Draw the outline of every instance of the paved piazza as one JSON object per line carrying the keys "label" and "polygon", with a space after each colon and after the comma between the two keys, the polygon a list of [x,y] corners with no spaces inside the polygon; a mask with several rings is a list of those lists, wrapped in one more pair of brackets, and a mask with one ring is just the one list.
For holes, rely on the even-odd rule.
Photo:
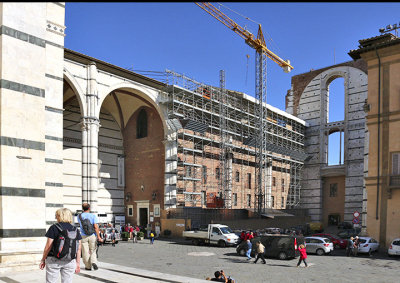
{"label": "paved piazza", "polygon": [[182,239],[176,240],[156,240],[153,246],[146,239],[136,244],[130,242],[121,242],[115,247],[108,245],[99,248],[99,261],[165,273],[201,279],[205,279],[207,276],[212,277],[214,271],[223,269],[227,275],[231,275],[238,282],[320,282],[400,282],[400,258],[388,258],[383,251],[372,256],[362,255],[358,257],[346,257],[344,250],[335,250],[332,255],[321,256],[309,255],[307,261],[310,267],[306,268],[302,267],[296,268],[297,259],[284,261],[267,258],[267,265],[261,264],[261,260],[256,264],[247,261],[245,257],[238,256],[234,247],[221,248],[216,246],[196,246]]}

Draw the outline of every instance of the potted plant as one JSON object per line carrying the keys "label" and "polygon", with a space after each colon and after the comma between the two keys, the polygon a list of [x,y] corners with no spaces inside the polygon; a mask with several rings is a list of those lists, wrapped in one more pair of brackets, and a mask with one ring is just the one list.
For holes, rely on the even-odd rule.
{"label": "potted plant", "polygon": [[139,231],[137,235],[137,239],[139,240],[143,240],[144,238],[144,233],[141,231]]}
{"label": "potted plant", "polygon": [[128,241],[129,237],[129,232],[122,232],[121,237],[123,241]]}

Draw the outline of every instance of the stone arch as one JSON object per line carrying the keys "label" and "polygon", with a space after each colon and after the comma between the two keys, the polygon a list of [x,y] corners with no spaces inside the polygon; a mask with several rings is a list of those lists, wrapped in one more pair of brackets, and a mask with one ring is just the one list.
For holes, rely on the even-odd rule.
{"label": "stone arch", "polygon": [[84,107],[84,103],[85,99],[84,100],[85,95],[81,88],[79,84],[72,74],[64,67],[64,77],[65,81],[67,81],[69,85],[72,89],[74,92],[76,96],[80,107],[80,111],[82,115],[82,116],[86,116],[86,107]]}
{"label": "stone arch", "polygon": [[124,82],[117,84],[113,85],[108,88],[102,93],[99,95],[100,99],[96,111],[96,116],[97,118],[101,108],[104,101],[109,94],[119,89],[123,89],[137,95],[152,105],[155,109],[159,115],[163,124],[164,136],[166,136],[167,132],[167,127],[165,117],[166,117],[163,111],[160,106],[157,102],[159,93],[156,90],[152,91],[149,90],[144,87],[136,85],[131,83]]}

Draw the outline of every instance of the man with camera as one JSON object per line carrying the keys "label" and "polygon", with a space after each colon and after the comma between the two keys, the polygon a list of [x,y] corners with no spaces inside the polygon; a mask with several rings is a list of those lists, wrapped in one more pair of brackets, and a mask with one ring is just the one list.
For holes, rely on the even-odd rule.
{"label": "man with camera", "polygon": [[235,280],[229,276],[228,278],[226,275],[225,275],[223,270],[219,271],[215,271],[214,275],[215,277],[211,279],[211,281],[220,282],[231,283],[235,283]]}

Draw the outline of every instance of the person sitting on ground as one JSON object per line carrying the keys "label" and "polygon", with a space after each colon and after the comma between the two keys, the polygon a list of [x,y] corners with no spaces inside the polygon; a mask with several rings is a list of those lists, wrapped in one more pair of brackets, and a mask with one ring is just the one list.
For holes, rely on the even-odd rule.
{"label": "person sitting on ground", "polygon": [[228,278],[226,275],[225,275],[223,270],[219,271],[215,271],[214,275],[215,277],[211,279],[211,281],[220,282],[231,283],[235,283],[235,280],[229,276]]}

